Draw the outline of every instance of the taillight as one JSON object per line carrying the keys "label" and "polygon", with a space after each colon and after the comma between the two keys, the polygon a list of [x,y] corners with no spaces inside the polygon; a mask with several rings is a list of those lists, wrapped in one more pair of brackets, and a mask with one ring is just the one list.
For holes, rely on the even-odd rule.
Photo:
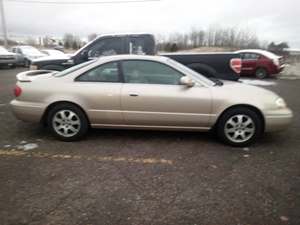
{"label": "taillight", "polygon": [[19,97],[21,95],[22,91],[22,89],[18,86],[16,85],[14,89],[14,93],[15,97]]}
{"label": "taillight", "polygon": [[230,66],[234,72],[239,73],[237,74],[241,73],[242,65],[242,60],[239,58],[233,58],[232,60],[231,58],[230,65]]}

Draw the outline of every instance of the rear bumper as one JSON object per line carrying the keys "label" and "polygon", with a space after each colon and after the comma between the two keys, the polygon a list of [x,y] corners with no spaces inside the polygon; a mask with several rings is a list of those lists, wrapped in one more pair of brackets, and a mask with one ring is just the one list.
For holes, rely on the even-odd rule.
{"label": "rear bumper", "polygon": [[16,117],[17,118],[23,121],[30,122],[40,122],[46,107],[45,105],[40,103],[24,102],[16,100],[14,100],[10,102],[10,105],[13,112]]}
{"label": "rear bumper", "polygon": [[266,132],[270,132],[281,131],[287,128],[291,124],[293,116],[293,114],[291,110],[287,108],[283,109],[281,109],[277,112],[276,113],[272,113],[265,115],[265,130]]}

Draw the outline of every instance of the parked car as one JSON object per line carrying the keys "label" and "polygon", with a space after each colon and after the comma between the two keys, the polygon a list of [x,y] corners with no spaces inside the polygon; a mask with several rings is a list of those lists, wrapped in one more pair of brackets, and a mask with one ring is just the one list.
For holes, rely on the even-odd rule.
{"label": "parked car", "polygon": [[0,46],[0,66],[4,66],[6,67],[10,66],[11,67],[15,67],[17,63],[17,59],[16,54],[10,52],[2,46]]}
{"label": "parked car", "polygon": [[[154,36],[150,34],[123,34],[119,35],[106,35],[100,36],[89,43],[80,49],[74,54],[67,59],[54,58],[46,59],[41,58],[33,61],[30,69],[34,70],[38,69],[55,70],[60,71],[83,62],[103,56],[125,54],[152,55],[156,55],[156,46]],[[183,54],[178,53],[174,54],[165,54],[163,55],[173,59],[208,77],[231,80],[238,80],[241,66],[241,62],[240,55],[235,53],[218,53],[196,54]]]}
{"label": "parked car", "polygon": [[29,66],[32,60],[42,57],[47,56],[36,48],[31,46],[24,45],[20,46],[16,46],[12,47],[12,52],[17,54],[17,60],[18,64],[26,67],[30,67]]}
{"label": "parked car", "polygon": [[44,49],[40,51],[46,55],[51,56],[65,56],[65,53],[59,50],[53,49]]}
{"label": "parked car", "polygon": [[241,75],[248,75],[255,76],[260,79],[261,79],[280,73],[285,67],[283,57],[278,56],[270,52],[263,50],[256,50],[251,49],[247,50],[242,50],[235,52],[240,54],[242,59],[242,66]]}
{"label": "parked car", "polygon": [[36,122],[41,122],[49,126],[55,136],[64,141],[72,141],[80,139],[87,132],[89,127],[100,128],[114,128],[205,131],[215,128],[220,139],[234,146],[245,146],[256,140],[264,132],[276,131],[284,129],[291,123],[292,113],[282,98],[268,90],[231,81],[215,82],[205,77],[183,65],[169,58],[156,56],[120,55],[104,57],[81,64],[60,72],[44,70],[23,72],[17,75],[18,80],[15,89],[16,99],[11,102],[12,109],[17,118],[25,121]]}
{"label": "parked car", "polygon": [[236,81],[240,78],[241,66],[241,60],[239,56],[224,52],[225,53],[171,53],[162,55],[170,58],[189,67],[197,72],[202,74],[209,78],[216,78],[225,80],[229,80]]}

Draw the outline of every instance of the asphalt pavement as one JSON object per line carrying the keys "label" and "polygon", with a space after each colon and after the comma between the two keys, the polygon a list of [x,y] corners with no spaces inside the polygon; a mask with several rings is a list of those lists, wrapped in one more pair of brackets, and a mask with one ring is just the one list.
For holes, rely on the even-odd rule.
{"label": "asphalt pavement", "polygon": [[91,130],[85,139],[79,142],[69,143],[60,142],[53,137],[48,130],[37,124],[25,123],[14,118],[8,104],[13,98],[13,89],[15,82],[15,75],[23,69],[1,70],[0,75],[0,225],[114,225],[120,224],[145,225],[151,224],[194,225],[279,225],[283,224],[300,225],[300,80],[266,80],[265,87],[283,96],[294,113],[294,119],[290,128],[284,132],[264,135],[258,142],[248,148],[233,148],[218,142],[211,133],[113,130]]}

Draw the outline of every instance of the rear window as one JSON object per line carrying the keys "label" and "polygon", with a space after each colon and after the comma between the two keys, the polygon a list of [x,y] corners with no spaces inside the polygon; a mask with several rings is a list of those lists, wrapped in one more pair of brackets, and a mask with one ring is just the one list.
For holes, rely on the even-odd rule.
{"label": "rear window", "polygon": [[54,74],[53,75],[53,76],[58,77],[66,76],[67,75],[73,72],[82,68],[91,64],[97,60],[90,60],[92,61],[85,62],[69,68],[60,72],[58,72]]}

